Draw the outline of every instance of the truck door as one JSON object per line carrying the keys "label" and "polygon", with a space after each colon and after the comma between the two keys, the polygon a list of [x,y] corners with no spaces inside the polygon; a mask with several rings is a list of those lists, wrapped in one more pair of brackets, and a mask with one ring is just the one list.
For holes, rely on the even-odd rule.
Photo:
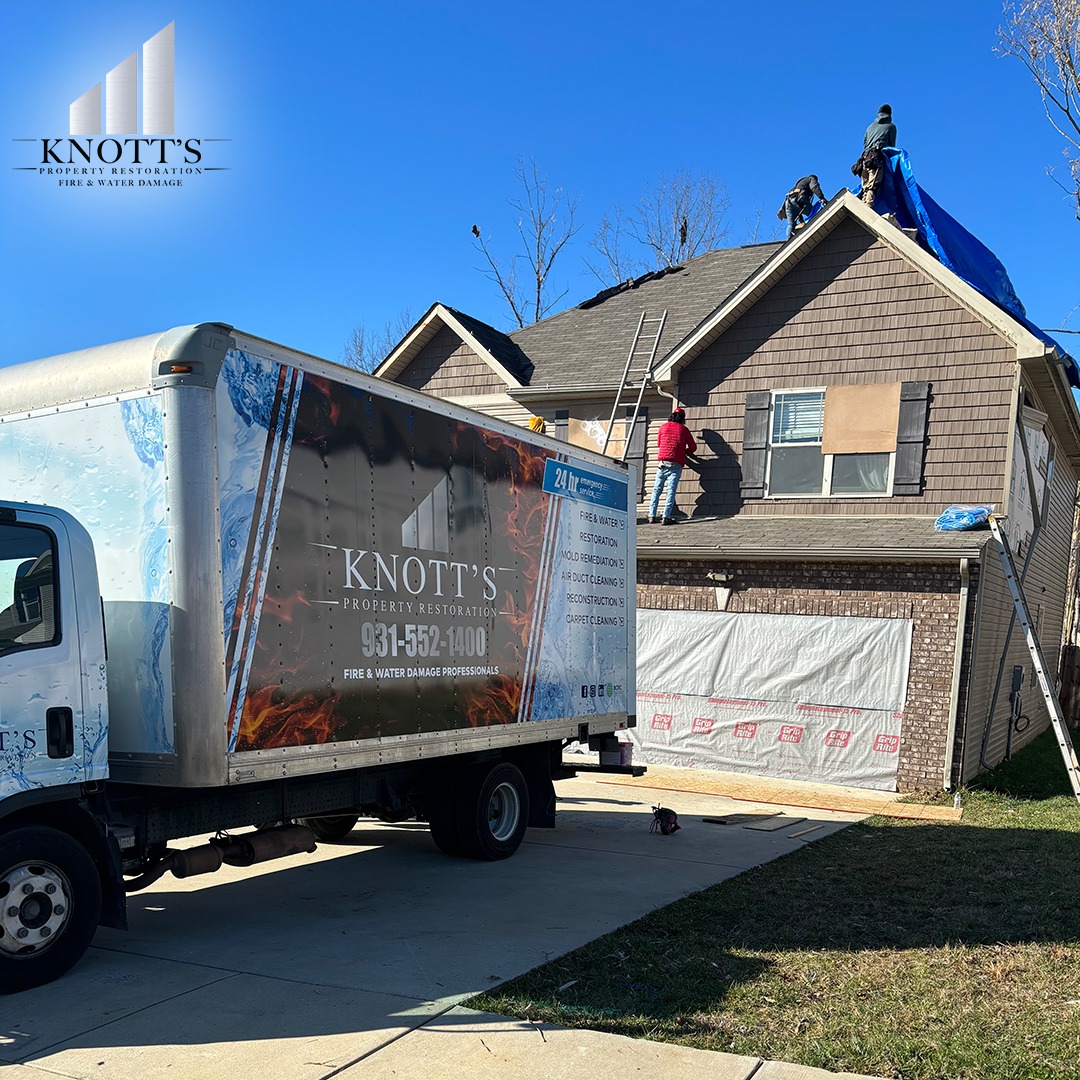
{"label": "truck door", "polygon": [[0,799],[28,789],[80,782],[84,777],[85,744],[82,736],[82,687],[79,641],[69,552],[63,522],[51,515],[0,507]]}

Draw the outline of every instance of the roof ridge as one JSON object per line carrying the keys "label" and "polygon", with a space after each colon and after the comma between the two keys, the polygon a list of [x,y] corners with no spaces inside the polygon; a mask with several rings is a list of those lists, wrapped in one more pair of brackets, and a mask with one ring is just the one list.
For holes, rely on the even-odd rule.
{"label": "roof ridge", "polygon": [[520,335],[541,326],[549,326],[559,320],[575,312],[587,311],[600,305],[605,300],[651,282],[661,280],[673,272],[681,272],[689,270],[706,260],[713,260],[718,256],[729,256],[737,252],[742,252],[762,247],[780,246],[781,241],[766,241],[749,245],[736,245],[731,247],[712,249],[674,266],[651,271],[635,279],[609,287],[589,298],[550,316],[510,332],[508,336],[513,340]]}

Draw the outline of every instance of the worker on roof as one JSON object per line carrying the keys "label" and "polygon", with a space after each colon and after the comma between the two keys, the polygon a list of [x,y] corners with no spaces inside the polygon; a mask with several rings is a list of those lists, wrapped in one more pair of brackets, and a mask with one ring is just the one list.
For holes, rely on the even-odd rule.
{"label": "worker on roof", "polygon": [[882,104],[879,109],[877,117],[867,128],[864,137],[864,151],[874,149],[878,150],[896,145],[896,127],[892,120],[892,110],[890,104]]}
{"label": "worker on roof", "polygon": [[787,218],[788,224],[787,238],[791,238],[796,229],[806,222],[821,207],[813,205],[815,195],[822,207],[827,201],[821,189],[816,175],[810,174],[799,179],[787,194],[783,204],[776,214],[779,219]]}
{"label": "worker on roof", "polygon": [[897,131],[892,119],[891,104],[882,104],[879,109],[877,117],[868,127],[865,132],[863,153],[850,170],[853,174],[859,176],[862,182],[861,200],[873,209],[875,197],[883,179],[884,161],[881,152],[883,148],[896,146]]}
{"label": "worker on roof", "polygon": [[[653,524],[673,525],[675,521],[676,490],[688,455],[696,453],[696,442],[685,425],[685,411],[676,407],[668,421],[659,427],[657,439],[657,471],[649,508],[648,522]],[[666,486],[667,490],[662,521],[658,516],[659,502]]]}

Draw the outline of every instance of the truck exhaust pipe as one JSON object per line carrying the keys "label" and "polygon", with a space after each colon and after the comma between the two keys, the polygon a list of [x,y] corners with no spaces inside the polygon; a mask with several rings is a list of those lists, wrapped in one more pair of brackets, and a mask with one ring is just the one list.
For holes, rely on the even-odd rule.
{"label": "truck exhaust pipe", "polygon": [[235,836],[212,840],[210,845],[221,850],[224,863],[234,866],[243,867],[296,854],[315,851],[317,847],[313,831],[307,826],[298,823]]}
{"label": "truck exhaust pipe", "polygon": [[216,872],[224,864],[243,867],[296,854],[315,851],[317,847],[313,831],[308,826],[294,824],[241,835],[215,838],[205,845],[172,852],[142,875],[125,882],[125,892],[130,893],[146,888],[168,872],[181,879],[201,874]]}

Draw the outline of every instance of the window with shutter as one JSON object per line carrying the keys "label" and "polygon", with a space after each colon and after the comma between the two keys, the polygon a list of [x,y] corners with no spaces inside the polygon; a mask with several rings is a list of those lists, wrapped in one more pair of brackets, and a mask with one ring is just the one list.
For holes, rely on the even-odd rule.
{"label": "window with shutter", "polygon": [[893,383],[824,388],[806,388],[756,392],[746,395],[741,492],[744,498],[879,497],[919,493],[921,489],[929,391],[928,383]]}

